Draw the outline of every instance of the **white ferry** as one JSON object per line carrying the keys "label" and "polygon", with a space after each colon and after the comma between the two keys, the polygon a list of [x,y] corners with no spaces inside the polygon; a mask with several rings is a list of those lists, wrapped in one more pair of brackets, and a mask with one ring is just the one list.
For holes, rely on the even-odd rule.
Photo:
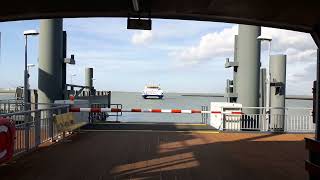
{"label": "white ferry", "polygon": [[146,85],[142,93],[142,97],[145,99],[147,99],[149,97],[156,97],[160,99],[162,99],[164,95],[163,92],[163,91],[160,87],[160,85]]}

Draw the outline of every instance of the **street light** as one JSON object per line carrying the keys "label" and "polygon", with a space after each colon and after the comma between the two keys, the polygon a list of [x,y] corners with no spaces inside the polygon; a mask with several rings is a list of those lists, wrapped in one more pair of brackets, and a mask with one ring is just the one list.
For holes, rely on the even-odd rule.
{"label": "street light", "polygon": [[260,42],[267,41],[265,42],[269,42],[268,55],[267,65],[266,70],[266,101],[266,120],[269,121],[270,107],[270,81],[271,77],[270,72],[269,65],[271,57],[271,46],[272,38],[267,36],[262,36],[262,35],[257,38]]}
{"label": "street light", "polygon": [[27,47],[28,43],[27,42],[28,36],[35,36],[39,34],[36,30],[26,30],[28,31],[24,31],[23,33],[25,37],[25,56],[24,73],[24,111],[27,111],[28,109],[27,102],[28,104],[28,80],[29,76],[28,72],[27,55]]}

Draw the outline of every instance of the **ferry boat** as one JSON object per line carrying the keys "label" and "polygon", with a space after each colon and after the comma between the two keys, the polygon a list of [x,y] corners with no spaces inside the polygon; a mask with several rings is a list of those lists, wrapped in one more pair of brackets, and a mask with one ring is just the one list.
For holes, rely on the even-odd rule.
{"label": "ferry boat", "polygon": [[146,85],[142,93],[142,97],[145,99],[147,99],[149,97],[155,97],[161,99],[163,98],[164,94],[163,95],[163,91],[160,87],[160,85]]}

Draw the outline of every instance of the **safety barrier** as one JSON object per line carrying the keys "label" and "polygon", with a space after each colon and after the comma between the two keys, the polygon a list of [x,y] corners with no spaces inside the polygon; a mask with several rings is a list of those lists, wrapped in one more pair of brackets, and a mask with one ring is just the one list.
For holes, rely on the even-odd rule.
{"label": "safety barrier", "polygon": [[57,130],[58,135],[59,134],[62,134],[63,139],[64,138],[66,133],[69,133],[77,129],[78,129],[84,125],[88,123],[86,122],[76,122],[76,118],[75,118],[73,113],[69,112],[67,113],[66,113],[55,115],[53,121]]}
{"label": "safety barrier", "polygon": [[[9,100],[0,100],[0,114],[11,113],[24,111],[25,102],[24,104],[23,100],[11,99]],[[35,110],[39,108],[37,107],[43,105],[49,107],[54,107],[62,105],[60,104],[42,103],[28,103],[25,105],[27,105],[29,110]]]}
{"label": "safety barrier", "polygon": [[18,154],[26,152],[36,148],[41,144],[50,141],[59,139],[63,133],[58,129],[56,122],[54,121],[55,117],[69,112],[69,106],[63,105],[46,104],[46,108],[29,111],[23,111],[10,113],[0,114],[0,118],[5,118],[9,119],[13,122],[16,129],[15,133],[14,150],[14,155],[18,155]]}
{"label": "safety barrier", "polygon": [[23,101],[19,100],[15,100],[14,99],[10,100],[1,100],[0,103],[0,114],[8,113],[19,112],[23,111],[24,106],[23,105]]}
{"label": "safety barrier", "polygon": [[185,113],[189,114],[196,113],[206,114],[204,113],[211,114],[221,114],[221,112],[219,111],[214,111],[196,110],[197,109],[190,110],[172,109],[140,109],[136,108],[132,109],[128,109],[110,108],[70,108],[70,112],[133,112],[140,113],[138,112],[149,113]]}
{"label": "safety barrier", "polygon": [[[109,116],[110,115],[106,112],[90,112],[89,115],[89,122],[91,122],[91,123],[95,121],[106,121]],[[91,103],[91,108],[105,108],[110,107],[110,104],[100,103],[93,103],[92,105]]]}
{"label": "safety barrier", "polygon": [[[266,108],[262,107],[238,107],[233,109],[228,107],[226,111],[223,110],[219,111],[210,111],[203,106],[201,110],[194,109],[190,110],[172,109],[136,109],[138,108],[130,109],[108,108],[70,108],[70,112],[92,112],[96,113],[101,112],[116,112],[147,113],[171,113],[178,114],[176,113],[187,114],[202,114],[202,123],[210,124],[214,126],[213,121],[217,120],[222,121],[222,128],[216,128],[221,130],[238,131],[269,131],[286,132],[290,132],[313,133],[315,129],[315,125],[312,121],[311,108],[269,108],[271,112],[266,112]],[[276,109],[284,109],[284,114],[280,114],[274,113]],[[211,117],[210,122],[204,120],[210,115]],[[214,119],[211,118],[215,117]]]}
{"label": "safety barrier", "polygon": [[[242,107],[241,109],[242,113],[237,115],[238,114],[223,114],[223,130],[237,131],[242,130],[266,131],[283,132],[309,133],[315,133],[315,125],[312,118],[312,108],[283,108],[275,107],[271,108],[271,113],[266,111],[266,107]],[[283,114],[272,113],[272,110],[278,110],[281,109],[284,111]],[[255,113],[244,113],[247,111],[252,112],[257,112]]]}
{"label": "safety barrier", "polygon": [[[201,123],[204,124],[209,124],[208,119],[209,121],[209,114],[205,113],[204,113],[202,114],[201,115]],[[207,106],[201,106],[201,111],[209,111],[209,107]]]}

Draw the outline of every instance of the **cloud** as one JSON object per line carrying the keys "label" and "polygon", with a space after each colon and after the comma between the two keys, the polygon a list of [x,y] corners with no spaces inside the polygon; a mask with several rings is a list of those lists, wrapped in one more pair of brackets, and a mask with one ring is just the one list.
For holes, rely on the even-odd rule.
{"label": "cloud", "polygon": [[297,62],[296,64],[288,66],[287,69],[287,87],[288,93],[286,94],[302,94],[311,95],[312,89],[312,82],[315,80],[316,76],[316,62],[307,63],[301,62]]}
{"label": "cloud", "polygon": [[[310,34],[305,33],[286,30],[270,28],[262,28],[262,33],[272,37],[272,54],[279,54],[279,53],[287,55],[287,94],[311,94],[312,82],[315,78],[316,70],[316,46]],[[262,49],[262,50],[266,50],[266,47]]]}
{"label": "cloud", "polygon": [[[287,89],[289,94],[310,94],[311,90],[312,82],[315,78],[316,48],[316,46],[310,34],[280,29],[262,27],[262,35],[272,37],[272,45],[271,54],[287,54]],[[208,32],[199,38],[197,42],[169,53],[181,66],[192,65],[208,62],[214,60],[219,63],[217,65],[224,61],[224,59],[233,56],[234,44],[234,35],[238,34],[237,29],[238,25],[234,25],[231,27],[227,27],[219,31],[212,32]],[[268,48],[267,43],[262,43],[262,50],[261,59],[263,67],[265,67],[267,63],[266,62],[268,58],[267,53]]]}
{"label": "cloud", "polygon": [[[238,25],[219,23],[207,23],[192,21],[178,21],[156,20],[152,31],[143,31],[129,30],[125,29],[125,19],[94,19],[87,21],[82,19],[78,20],[71,19],[66,24],[66,28],[70,31],[69,52],[75,53],[78,61],[82,69],[87,66],[96,64],[95,68],[97,72],[117,72],[121,71],[135,74],[144,73],[151,71],[158,71],[160,75],[186,72],[191,73],[201,67],[205,72],[208,67],[208,73],[219,71],[219,80],[224,79],[232,71],[224,69],[223,65],[226,57],[233,57],[234,43],[234,35],[238,34]],[[272,36],[272,54],[287,54],[287,86],[288,94],[309,94],[312,85],[312,81],[315,77],[316,47],[310,35],[306,33],[262,27],[262,35]],[[266,64],[268,47],[266,43],[262,43],[262,53],[261,55],[263,68]],[[223,90],[224,84],[224,80],[219,86]],[[94,28],[96,24],[100,24],[98,29]],[[174,79],[171,84],[175,84]],[[182,68],[175,68],[178,66]],[[136,69],[140,71],[131,70]]]}
{"label": "cloud", "polygon": [[147,30],[142,30],[144,31],[139,31],[134,33],[131,39],[132,44],[137,45],[141,45],[149,43],[152,40],[153,36],[152,32]]}
{"label": "cloud", "polygon": [[310,34],[301,32],[287,30],[271,28],[263,27],[262,30],[262,34],[267,36],[271,36],[272,38],[272,51],[277,52],[284,52],[289,49],[295,49],[299,51],[303,51],[313,49],[315,48],[315,44]]}
{"label": "cloud", "polygon": [[[228,57],[233,56],[234,39],[234,35],[238,34],[237,29],[238,25],[234,25],[231,27],[225,28],[220,31],[204,34],[200,39],[197,45],[186,47],[176,51],[170,53],[175,59],[187,64],[195,64],[200,62],[214,59],[219,58],[224,58]],[[309,34],[305,33],[286,30],[272,28],[262,27],[262,34],[268,36],[272,37],[272,53],[284,53],[290,56],[290,62],[297,61],[307,61],[309,56],[314,56],[316,47],[314,42]],[[263,44],[262,49],[264,51],[266,51],[268,47]]]}
{"label": "cloud", "polygon": [[232,55],[233,51],[234,37],[237,33],[237,26],[235,25],[230,28],[226,28],[219,32],[208,33],[200,38],[200,42],[196,46],[188,47],[184,49],[177,51],[171,52],[170,55],[174,57],[177,60],[185,64],[196,64],[202,61],[206,61],[211,60],[217,58],[227,57]]}

